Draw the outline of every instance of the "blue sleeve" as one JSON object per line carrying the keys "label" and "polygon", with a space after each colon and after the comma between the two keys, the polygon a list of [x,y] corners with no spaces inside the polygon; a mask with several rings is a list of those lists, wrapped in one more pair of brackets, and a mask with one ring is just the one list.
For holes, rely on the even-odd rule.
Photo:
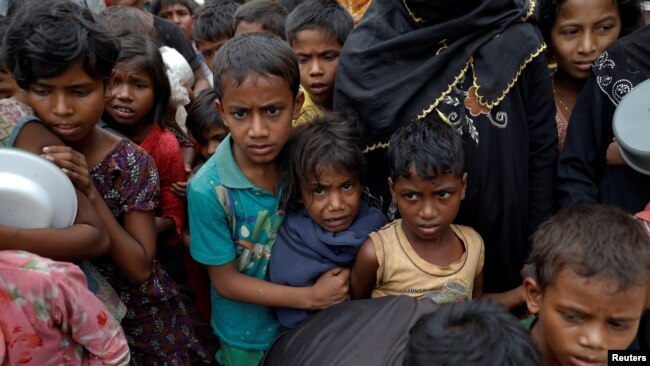
{"label": "blue sleeve", "polygon": [[190,182],[188,188],[188,204],[190,231],[190,253],[195,260],[206,265],[224,265],[234,260],[236,256],[235,246],[232,238],[227,216],[217,197],[215,179],[210,177],[202,168]]}

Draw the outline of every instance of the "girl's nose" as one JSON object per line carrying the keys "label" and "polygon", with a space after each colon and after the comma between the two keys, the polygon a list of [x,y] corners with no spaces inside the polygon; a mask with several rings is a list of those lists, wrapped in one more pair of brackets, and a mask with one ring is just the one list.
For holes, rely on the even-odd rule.
{"label": "girl's nose", "polygon": [[62,116],[68,115],[72,113],[72,109],[65,96],[63,95],[60,95],[56,96],[55,101],[53,107],[53,113],[57,115]]}
{"label": "girl's nose", "polygon": [[345,206],[344,202],[340,193],[341,192],[334,192],[330,194],[330,195],[328,203],[329,203],[329,210],[331,211],[335,211],[343,209]]}
{"label": "girl's nose", "polygon": [[595,35],[591,32],[585,32],[583,36],[580,41],[578,51],[579,52],[583,54],[589,54],[596,51],[596,40]]}

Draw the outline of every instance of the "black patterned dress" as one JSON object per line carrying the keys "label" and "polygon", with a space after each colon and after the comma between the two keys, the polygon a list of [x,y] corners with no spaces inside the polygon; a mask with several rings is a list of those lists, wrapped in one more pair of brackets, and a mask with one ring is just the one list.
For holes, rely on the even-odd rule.
{"label": "black patterned dress", "polygon": [[[178,294],[176,285],[164,271],[157,261],[154,261],[152,272],[148,280],[139,285],[133,285],[115,264],[107,258],[96,263],[99,270],[114,288],[128,308],[122,323],[131,351],[133,361],[138,365],[156,366],[183,365],[196,361],[208,362],[210,358],[195,338],[193,327],[185,307]],[[102,196],[115,217],[119,219],[124,213],[136,211],[153,211],[158,204],[159,178],[152,158],[139,147],[125,139],[118,143],[103,161],[90,170],[95,186]]]}

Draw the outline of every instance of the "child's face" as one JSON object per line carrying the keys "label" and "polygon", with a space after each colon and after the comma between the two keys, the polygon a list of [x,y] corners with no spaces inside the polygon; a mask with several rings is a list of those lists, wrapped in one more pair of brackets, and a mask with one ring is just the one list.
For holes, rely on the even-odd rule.
{"label": "child's face", "polygon": [[308,91],[314,102],[327,108],[331,108],[332,104],[335,77],[338,64],[341,46],[337,39],[332,37],[327,37],[322,31],[315,29],[310,29],[297,32],[291,45],[298,58],[300,71],[301,85]]}
{"label": "child's face", "polygon": [[123,62],[119,62],[115,65],[107,93],[106,111],[116,123],[131,126],[146,122],[146,117],[154,106],[155,96],[153,81],[150,75],[139,67],[136,60],[128,60]]}
{"label": "child's face", "polygon": [[224,36],[213,41],[205,40],[196,40],[197,49],[202,53],[205,59],[206,63],[210,70],[213,70],[214,62],[216,55],[217,51],[230,39]]}
{"label": "child's face", "polygon": [[210,158],[214,153],[219,145],[227,135],[228,131],[224,128],[218,125],[214,124],[204,133],[202,137],[207,142],[201,146],[201,151],[202,155],[206,160]]}
{"label": "child's face", "polygon": [[73,144],[82,140],[92,133],[97,122],[100,118],[104,107],[104,82],[87,74],[79,62],[71,66],[61,75],[51,78],[36,79],[26,91],[26,101],[34,110],[36,114],[52,132],[68,144]]}
{"label": "child's face", "polygon": [[168,20],[178,25],[182,29],[189,39],[192,39],[192,15],[189,9],[185,6],[179,3],[169,6],[162,7],[158,15],[160,17]]}
{"label": "child's face", "polygon": [[217,109],[230,132],[234,143],[233,150],[233,156],[241,168],[274,163],[277,156],[288,140],[292,127],[292,119],[298,118],[304,97],[300,92],[295,99],[291,89],[286,80],[274,75],[267,75],[261,76],[250,73],[239,86],[232,79],[224,81],[222,89],[222,99],[215,101]]}
{"label": "child's face", "polygon": [[588,278],[579,276],[571,268],[563,268],[556,274],[555,279],[542,293],[535,280],[528,278],[524,282],[529,310],[539,316],[537,323],[532,327],[531,334],[543,356],[545,365],[603,365],[607,364],[607,349],[626,349],[632,342],[638,329],[640,318],[646,306],[648,286],[634,286],[622,291],[618,291],[617,284],[600,278]]}
{"label": "child's face", "polygon": [[552,50],[557,62],[558,70],[575,79],[585,79],[589,77],[591,70],[591,65],[609,45],[617,39],[621,30],[621,22],[616,0],[567,0],[559,10],[555,23],[551,30]]}
{"label": "child's face", "polygon": [[466,179],[466,174],[462,177],[454,173],[444,174],[439,174],[433,179],[427,179],[418,175],[415,170],[411,169],[409,178],[399,176],[394,183],[389,177],[389,186],[393,200],[396,204],[402,218],[402,226],[409,240],[414,241],[427,242],[436,241],[446,231],[457,215],[461,201],[465,197]]}
{"label": "child's face", "polygon": [[303,188],[301,192],[302,201],[308,211],[311,218],[320,226],[325,230],[331,232],[340,232],[348,229],[355,220],[359,210],[363,188],[358,178],[352,174],[346,173],[336,170],[329,166],[324,167],[317,167],[320,174],[318,181],[315,176],[308,181],[309,189]]}
{"label": "child's face", "polygon": [[20,88],[18,87],[12,74],[4,70],[0,69],[0,98],[9,98],[20,93]]}

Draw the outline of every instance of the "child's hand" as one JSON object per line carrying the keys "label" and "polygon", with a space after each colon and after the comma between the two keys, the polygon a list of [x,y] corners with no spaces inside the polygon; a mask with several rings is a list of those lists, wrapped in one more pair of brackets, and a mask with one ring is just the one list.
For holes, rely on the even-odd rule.
{"label": "child's hand", "polygon": [[177,182],[171,184],[170,190],[177,195],[181,197],[186,197],[186,193],[187,187],[188,182]]}
{"label": "child's hand", "polygon": [[323,273],[312,287],[312,309],[316,310],[320,310],[349,299],[348,290],[349,292],[349,287],[350,269],[338,267]]}
{"label": "child's hand", "polygon": [[86,160],[84,155],[67,146],[47,146],[42,149],[43,153],[41,156],[59,166],[61,169],[82,192],[87,196],[89,196],[93,187],[93,183],[88,169]]}
{"label": "child's hand", "polygon": [[621,166],[626,165],[626,163],[622,157],[619,148],[618,143],[615,138],[612,143],[610,143],[607,149],[606,154],[606,165]]}
{"label": "child's hand", "polygon": [[184,247],[189,250],[190,246],[190,234],[186,227],[184,227],[181,236],[181,241]]}

